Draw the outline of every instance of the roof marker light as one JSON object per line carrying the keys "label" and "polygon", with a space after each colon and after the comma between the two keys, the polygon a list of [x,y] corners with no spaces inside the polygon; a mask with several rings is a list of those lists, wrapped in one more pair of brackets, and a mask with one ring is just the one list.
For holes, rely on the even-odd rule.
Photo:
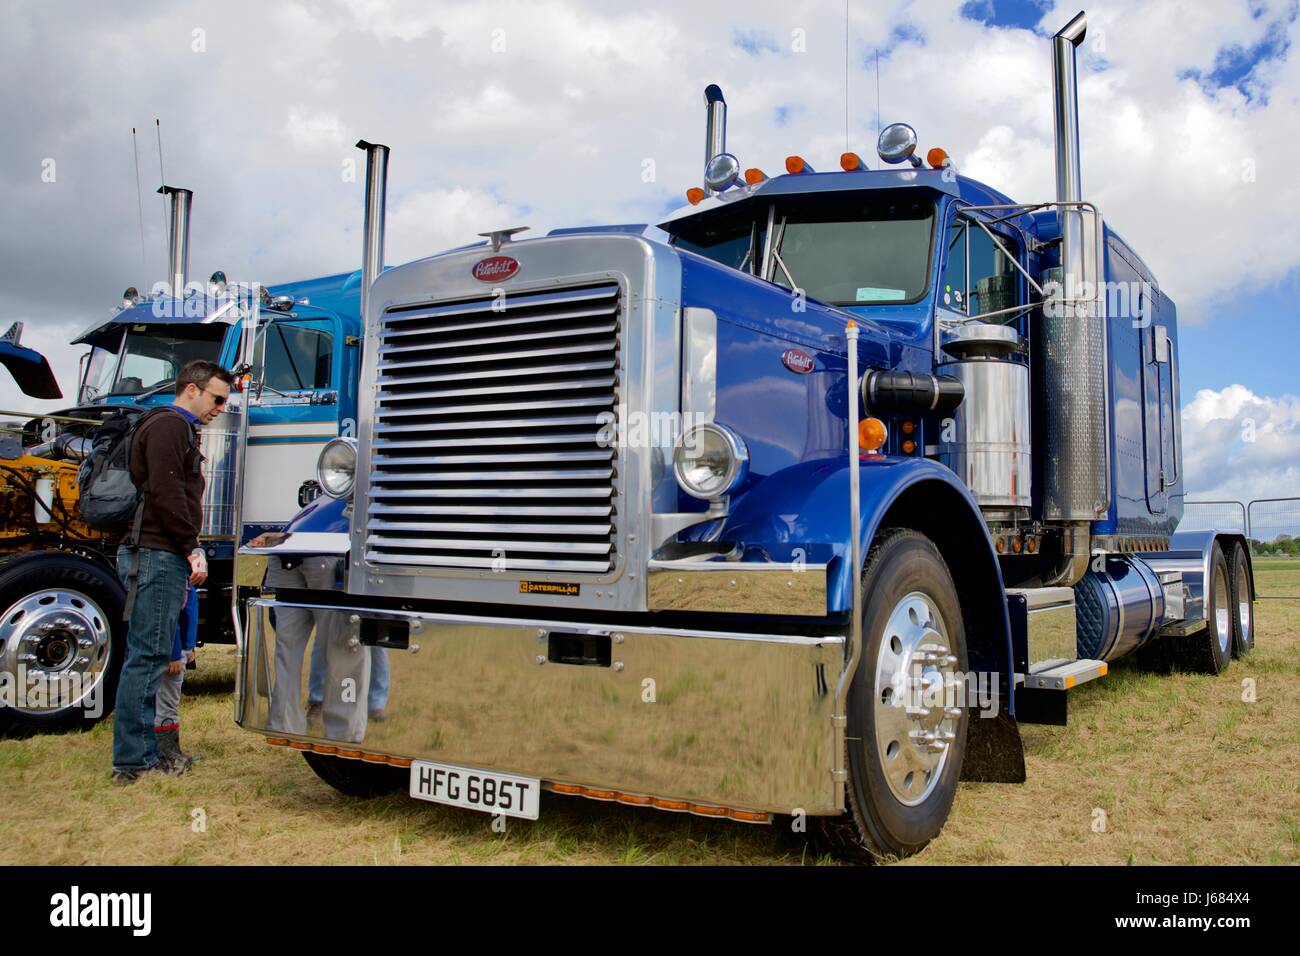
{"label": "roof marker light", "polygon": [[934,147],[929,150],[927,154],[926,161],[932,168],[937,169],[945,168],[950,164],[950,160],[946,152],[942,148]]}
{"label": "roof marker light", "polygon": [[794,155],[786,158],[785,163],[787,172],[791,174],[811,173],[815,171],[811,165],[800,156]]}
{"label": "roof marker light", "polygon": [[768,178],[762,170],[755,167],[745,169],[744,176],[745,182],[749,185],[755,185],[764,181]]}
{"label": "roof marker light", "polygon": [[859,155],[854,152],[849,151],[842,154],[840,158],[840,164],[842,169],[847,172],[856,171],[865,171],[867,167]]}
{"label": "roof marker light", "polygon": [[686,192],[686,197],[691,205],[698,205],[705,197],[705,191],[699,187],[691,187]]}

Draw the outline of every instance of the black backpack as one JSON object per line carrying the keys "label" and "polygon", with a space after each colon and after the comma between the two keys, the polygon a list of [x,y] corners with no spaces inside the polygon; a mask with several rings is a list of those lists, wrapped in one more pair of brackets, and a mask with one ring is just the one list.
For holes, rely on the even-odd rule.
{"label": "black backpack", "polygon": [[79,506],[82,520],[93,529],[108,532],[121,532],[133,527],[132,545],[139,532],[138,523],[142,513],[143,495],[131,476],[130,464],[133,441],[144,422],[167,410],[166,406],[142,413],[137,409],[122,409],[112,412],[92,434],[92,450],[78,468]]}
{"label": "black backpack", "polygon": [[130,471],[130,450],[135,431],[144,416],[137,410],[120,409],[111,413],[92,434],[92,451],[81,463],[78,470],[79,508],[82,520],[93,529],[108,532],[124,531],[133,524],[142,503],[142,494],[133,481]]}

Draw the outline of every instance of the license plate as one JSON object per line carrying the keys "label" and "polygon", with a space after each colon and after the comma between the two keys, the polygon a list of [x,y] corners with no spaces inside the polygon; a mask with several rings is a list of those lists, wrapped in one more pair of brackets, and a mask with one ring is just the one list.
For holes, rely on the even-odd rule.
{"label": "license plate", "polygon": [[534,820],[538,819],[541,785],[540,779],[492,772],[459,766],[417,760],[412,762],[409,795],[414,798],[485,812]]}

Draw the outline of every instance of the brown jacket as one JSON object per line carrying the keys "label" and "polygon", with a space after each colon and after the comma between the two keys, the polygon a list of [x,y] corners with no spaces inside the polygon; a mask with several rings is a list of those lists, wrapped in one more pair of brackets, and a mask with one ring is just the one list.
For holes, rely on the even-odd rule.
{"label": "brown jacket", "polygon": [[141,547],[165,550],[187,557],[198,545],[198,534],[201,528],[204,481],[201,469],[203,459],[198,447],[196,428],[179,411],[166,407],[146,414],[138,426],[132,441],[130,466],[133,480],[143,493],[144,506],[139,541]]}

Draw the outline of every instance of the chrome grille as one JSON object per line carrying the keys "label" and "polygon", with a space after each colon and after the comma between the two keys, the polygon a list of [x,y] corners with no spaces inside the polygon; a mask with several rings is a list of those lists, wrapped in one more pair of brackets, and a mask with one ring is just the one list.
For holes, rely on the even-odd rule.
{"label": "chrome grille", "polygon": [[600,441],[602,425],[615,419],[620,377],[620,286],[609,284],[512,295],[494,311],[491,297],[390,311],[384,315],[379,341],[366,522],[366,560],[371,564],[600,574],[612,570],[615,560],[618,463],[614,444]]}

